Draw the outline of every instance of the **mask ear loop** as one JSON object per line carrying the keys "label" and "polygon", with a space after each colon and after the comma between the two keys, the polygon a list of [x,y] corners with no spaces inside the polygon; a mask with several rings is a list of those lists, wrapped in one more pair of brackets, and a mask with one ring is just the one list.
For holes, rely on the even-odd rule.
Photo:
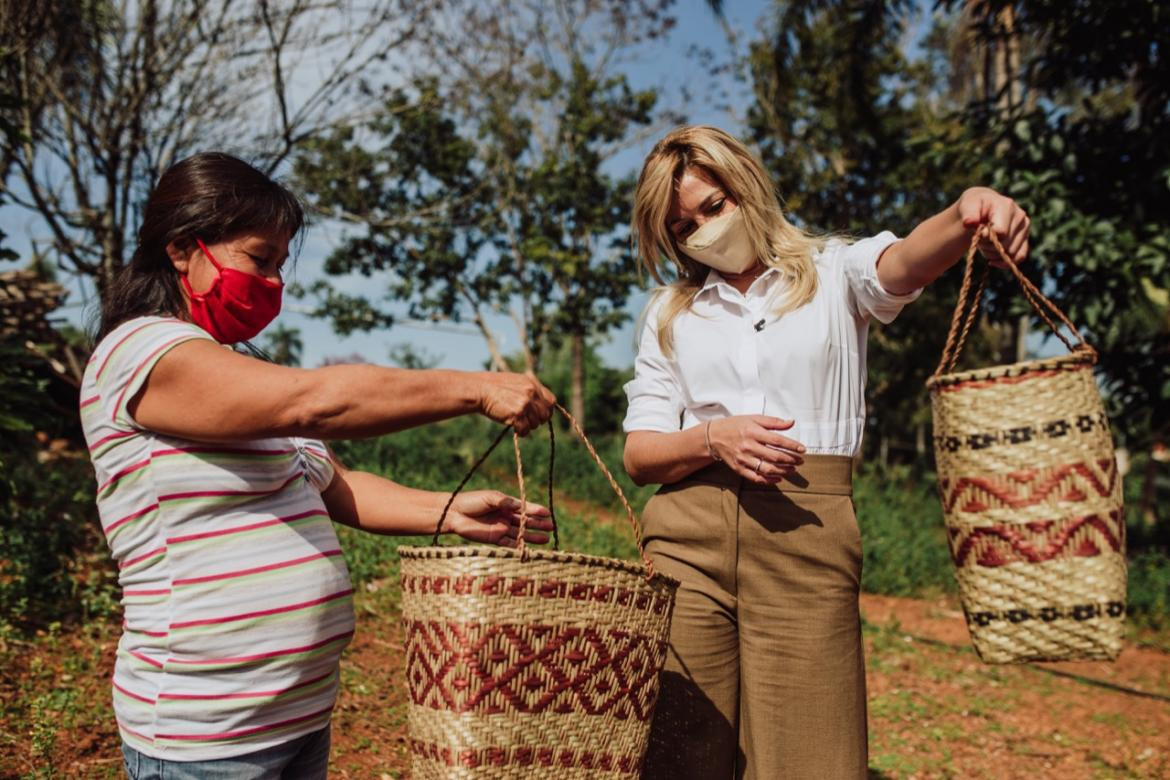
{"label": "mask ear loop", "polygon": [[191,301],[205,297],[218,284],[222,274],[223,268],[216,260],[204,244],[201,239],[196,238],[195,241],[205,255],[217,270],[217,275],[208,290],[203,293],[196,293],[191,286],[187,273],[183,273],[179,274],[180,281]]}
{"label": "mask ear loop", "polygon": [[206,256],[217,270],[218,271],[222,272],[223,268],[219,262],[215,259],[200,238],[195,238],[196,242]]}
{"label": "mask ear loop", "polygon": [[[225,268],[217,261],[200,239],[196,238],[196,242],[207,257],[222,277]],[[253,274],[241,271],[237,269],[230,269],[237,273],[246,273],[259,279],[263,284],[275,289],[283,290],[284,286],[283,278],[278,283],[265,278],[257,274]],[[188,284],[188,292],[190,292],[189,283]]]}

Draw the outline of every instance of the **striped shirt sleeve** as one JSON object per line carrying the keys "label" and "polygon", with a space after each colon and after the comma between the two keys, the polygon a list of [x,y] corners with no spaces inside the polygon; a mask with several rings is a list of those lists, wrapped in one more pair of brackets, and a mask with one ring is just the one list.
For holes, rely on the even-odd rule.
{"label": "striped shirt sleeve", "polygon": [[333,480],[335,473],[335,469],[331,455],[323,442],[317,440],[294,438],[293,442],[297,450],[299,462],[310,484],[319,492],[323,492]]}
{"label": "striped shirt sleeve", "polygon": [[193,324],[172,318],[158,317],[141,317],[124,323],[103,340],[102,348],[96,357],[99,362],[94,378],[95,385],[106,413],[114,425],[125,429],[142,430],[127,410],[129,403],[140,389],[159,360],[173,348],[185,342],[198,339],[214,340],[209,334]]}

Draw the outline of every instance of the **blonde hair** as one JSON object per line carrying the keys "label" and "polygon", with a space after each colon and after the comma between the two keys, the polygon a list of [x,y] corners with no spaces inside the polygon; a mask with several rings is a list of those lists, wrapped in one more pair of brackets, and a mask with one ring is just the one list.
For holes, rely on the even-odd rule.
{"label": "blonde hair", "polygon": [[635,189],[632,229],[638,260],[659,285],[665,284],[661,269],[673,264],[679,278],[660,291],[665,300],[658,320],[657,339],[665,355],[673,354],[673,323],[679,314],[690,308],[708,273],[708,267],[680,252],[675,238],[667,225],[667,217],[681,177],[688,168],[702,169],[740,208],[754,254],[762,265],[778,269],[788,286],[775,312],[780,315],[811,302],[817,290],[817,276],[812,255],[823,247],[826,239],[808,234],[790,223],[784,215],[775,189],[761,163],[743,144],[722,130],[711,126],[684,126],[669,133],[657,143],[646,158]]}

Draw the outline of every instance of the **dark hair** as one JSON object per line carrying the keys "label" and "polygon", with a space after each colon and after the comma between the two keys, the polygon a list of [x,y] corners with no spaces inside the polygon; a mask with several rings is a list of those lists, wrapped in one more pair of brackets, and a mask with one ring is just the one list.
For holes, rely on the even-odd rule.
{"label": "dark hair", "polygon": [[258,230],[286,232],[291,240],[305,224],[301,202],[291,191],[244,161],[220,152],[203,152],[184,159],[165,170],[147,201],[133,254],[104,293],[96,339],[100,340],[125,321],[143,315],[187,316],[178,274],[165,248],[172,242],[186,248],[198,238],[210,244],[246,231]]}

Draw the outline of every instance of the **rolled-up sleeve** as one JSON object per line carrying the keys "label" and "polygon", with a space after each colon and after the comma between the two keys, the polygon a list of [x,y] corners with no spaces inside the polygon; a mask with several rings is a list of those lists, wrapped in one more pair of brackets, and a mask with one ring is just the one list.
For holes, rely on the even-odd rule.
{"label": "rolled-up sleeve", "polygon": [[661,308],[659,299],[653,299],[648,306],[647,315],[643,318],[634,370],[634,378],[623,386],[629,402],[623,426],[624,432],[639,431],[674,432],[679,430],[684,405],[683,392],[673,362],[663,354],[657,339],[658,314]]}
{"label": "rolled-up sleeve", "polygon": [[889,323],[897,316],[905,305],[915,300],[922,292],[921,288],[905,294],[897,295],[886,290],[881,284],[877,275],[877,262],[883,251],[899,239],[889,230],[876,235],[842,247],[839,254],[841,266],[858,316],[876,319],[883,323]]}

